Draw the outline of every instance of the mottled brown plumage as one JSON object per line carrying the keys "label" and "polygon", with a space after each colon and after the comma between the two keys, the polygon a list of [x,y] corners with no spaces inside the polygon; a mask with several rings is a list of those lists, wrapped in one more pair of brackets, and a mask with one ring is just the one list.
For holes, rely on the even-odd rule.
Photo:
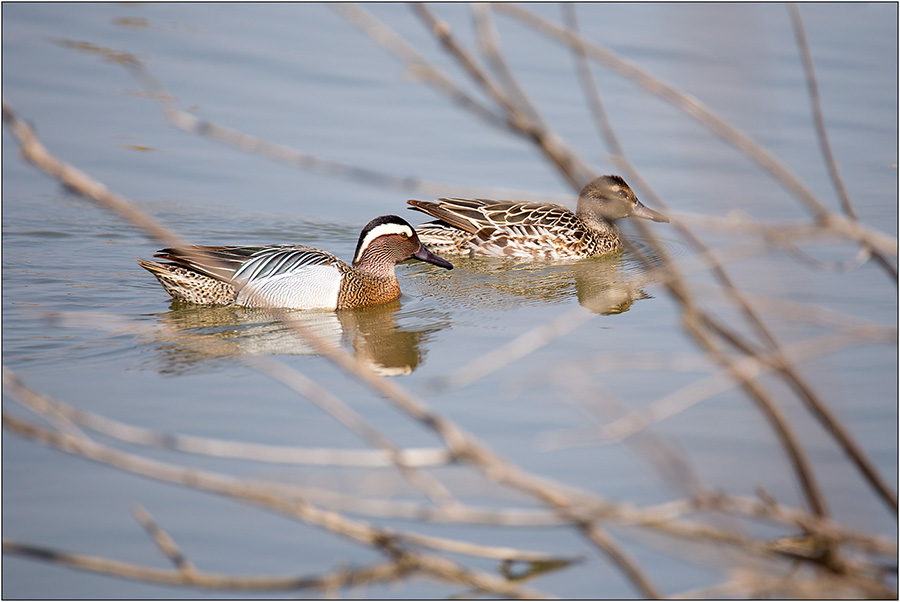
{"label": "mottled brown plumage", "polygon": [[162,263],[138,259],[139,264],[152,273],[175,299],[192,303],[304,309],[349,309],[389,302],[400,296],[401,290],[393,269],[397,263],[413,258],[452,270],[452,264],[428,251],[420,242],[414,229],[404,220],[396,216],[382,216],[371,221],[361,232],[352,266],[346,264],[330,253],[304,245],[238,246],[195,246],[163,249],[153,256],[172,262]]}
{"label": "mottled brown plumage", "polygon": [[614,221],[623,217],[634,216],[668,223],[666,216],[643,206],[622,177],[611,175],[597,178],[584,187],[579,197],[577,213],[557,204],[516,201],[498,201],[479,199],[441,198],[434,202],[414,200],[407,201],[411,208],[435,217],[437,221],[425,223],[417,227],[420,238],[437,253],[550,259],[588,256],[617,252],[622,246],[620,232]]}
{"label": "mottled brown plumage", "polygon": [[336,309],[349,309],[386,303],[398,298],[402,293],[397,279],[392,272],[390,276],[377,276],[372,274],[351,269],[343,270],[344,280],[338,294]]}
{"label": "mottled brown plumage", "polygon": [[228,305],[234,302],[236,295],[236,291],[230,283],[207,276],[191,269],[172,264],[165,264],[141,259],[137,259],[138,263],[153,274],[159,281],[166,291],[170,293],[176,300],[200,304],[213,304]]}

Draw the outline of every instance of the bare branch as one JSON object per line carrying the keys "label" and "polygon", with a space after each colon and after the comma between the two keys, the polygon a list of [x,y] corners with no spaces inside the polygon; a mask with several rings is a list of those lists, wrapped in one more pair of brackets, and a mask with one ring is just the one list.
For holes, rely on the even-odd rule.
{"label": "bare branch", "polygon": [[[819,222],[854,231],[861,240],[880,253],[889,253],[888,247],[896,247],[896,242],[887,241],[882,233],[829,211],[810,189],[772,155],[748,136],[716,115],[698,100],[683,93],[614,53],[591,42],[571,31],[558,26],[515,4],[496,4],[496,9],[547,35],[584,53],[592,60],[598,61],[639,85],[648,92],[665,100],[680,109],[745,154],[782,184],[800,200]],[[897,275],[894,271],[891,275],[896,282]]]}
{"label": "bare branch", "polygon": [[505,128],[507,124],[504,118],[467,94],[443,72],[432,65],[414,48],[407,43],[369,13],[355,4],[341,3],[331,5],[335,11],[361,30],[365,34],[407,64],[409,68],[461,107],[490,124]]}
{"label": "bare branch", "polygon": [[[281,321],[296,330],[320,353],[327,356],[340,367],[356,378],[384,396],[408,415],[440,435],[456,459],[464,460],[479,469],[489,478],[526,492],[553,506],[566,517],[571,515],[572,501],[543,480],[527,474],[500,457],[452,423],[430,412],[425,404],[394,383],[377,374],[369,367],[341,349],[335,347],[285,310],[272,309],[272,314]],[[153,235],[168,236],[168,232],[152,228],[152,222],[132,204],[119,196],[114,204],[103,204],[122,214],[139,226],[146,225]],[[611,548],[611,539],[588,536],[615,560],[628,562],[628,556]],[[354,524],[341,531],[346,536],[365,537]],[[16,123],[17,119],[4,103],[4,119]],[[638,567],[626,566],[622,569],[629,575],[640,574]],[[10,416],[9,421],[29,431],[36,439],[38,431],[30,430]],[[78,190],[95,185],[88,179],[84,182],[78,182]],[[154,470],[153,465],[143,465],[144,460],[133,458],[145,470]],[[380,540],[369,533],[367,540],[370,544],[377,544]],[[317,511],[308,511],[317,518],[305,520],[322,521]],[[68,441],[61,448],[70,451],[74,442]],[[85,441],[81,443],[91,449],[92,442]],[[641,587],[648,581],[644,579],[637,584]],[[223,485],[215,483],[213,490]],[[49,435],[43,433],[45,443]],[[599,527],[591,531],[599,534]],[[263,499],[269,500],[270,496],[266,495]]]}
{"label": "bare branch", "polygon": [[540,126],[547,128],[538,110],[530,100],[509,66],[502,52],[496,29],[493,22],[490,4],[478,2],[471,5],[474,26],[480,47],[490,67],[497,77],[505,92],[506,97],[510,99],[518,109],[525,112],[531,120]]}
{"label": "bare branch", "polygon": [[472,56],[456,41],[448,24],[440,20],[422,3],[413,3],[413,8],[434,35],[470,76],[502,108],[506,115],[506,122],[511,130],[532,140],[537,148],[552,162],[574,190],[579,190],[596,175],[593,169],[583,160],[555,133],[544,125],[542,121],[536,121],[503,91],[499,85],[480,68]]}
{"label": "bare branch", "polygon": [[473,360],[454,372],[437,378],[429,388],[436,393],[468,386],[494,373],[569,333],[595,317],[593,313],[580,306],[546,323],[527,331],[513,340]]}
{"label": "bare branch", "polygon": [[416,467],[407,466],[402,463],[403,458],[401,449],[340,400],[323,389],[313,381],[296,371],[268,357],[246,355],[242,357],[243,361],[257,370],[284,384],[312,401],[368,443],[388,454],[393,465],[412,483],[423,490],[436,504],[453,506],[458,503],[446,487],[438,480]]}
{"label": "bare branch", "polygon": [[214,589],[244,591],[268,591],[319,590],[341,588],[392,581],[406,576],[408,570],[392,561],[375,564],[366,568],[339,571],[319,576],[247,576],[212,573],[194,570],[188,573],[178,570],[159,569],[93,556],[69,553],[3,539],[3,552],[101,574],[153,583],[187,586],[202,589]]}
{"label": "bare branch", "polygon": [[[592,45],[572,31],[565,31],[523,9],[505,6],[503,10],[573,46],[578,54],[588,54],[636,81],[647,89],[658,88],[655,93],[683,108],[689,102],[690,107],[698,109],[703,123],[738,147],[745,143],[744,150],[762,165],[777,164],[779,169],[771,171],[812,208],[821,223],[829,227],[837,221],[852,223],[826,210],[807,190],[809,198],[802,196],[805,187],[791,174],[751,140],[701,106],[695,99],[690,99],[610,52]],[[897,498],[862,449],[793,366],[780,355],[778,341],[731,279],[720,262],[710,253],[704,253],[716,277],[725,287],[732,300],[775,356],[779,375],[791,386],[806,406],[834,437],[884,501],[897,512]],[[682,277],[670,260],[666,260],[664,283],[676,299],[683,304],[686,328],[711,352],[716,348],[713,339],[699,327],[704,323],[713,327],[711,331],[744,353],[752,355],[755,350],[735,333],[719,324],[694,302]],[[780,418],[773,401],[759,385],[743,380],[743,386],[761,406],[786,448],[813,507],[824,511],[821,493],[816,492],[815,478],[794,437],[790,435],[786,422]],[[704,252],[709,251],[696,236],[675,219],[674,223],[693,245]],[[640,223],[638,228],[655,249],[659,257],[668,257],[652,233]],[[619,153],[623,152],[609,124],[601,130],[612,137],[607,142]],[[713,354],[726,363],[730,361],[719,350]],[[872,238],[881,238],[873,232],[872,237],[866,236],[864,244],[871,244]],[[605,114],[595,113],[597,119],[605,122]],[[660,201],[651,188],[651,196]],[[622,153],[621,160],[630,166]],[[644,254],[633,249],[639,257]],[[896,241],[892,243],[896,255]],[[589,81],[582,76],[586,86]]]}
{"label": "bare branch", "polygon": [[160,550],[175,566],[177,570],[188,578],[196,572],[196,568],[188,561],[172,538],[165,531],[160,528],[146,509],[141,506],[134,507],[134,515],[154,541],[154,542]]}
{"label": "bare branch", "polygon": [[122,216],[164,244],[177,247],[186,246],[187,242],[170,229],[140,210],[132,203],[123,197],[113,193],[104,185],[90,178],[81,171],[57,159],[49,153],[28,125],[17,116],[4,98],[2,106],[3,119],[19,143],[22,156],[28,161],[69,188]]}
{"label": "bare branch", "polygon": [[[476,6],[472,8],[476,37],[488,70],[459,42],[460,38],[424,4],[413,8],[435,37],[489,100],[479,101],[426,61],[417,51],[359,7],[340,5],[334,9],[403,61],[411,71],[475,117],[528,139],[577,188],[592,171],[549,128],[518,82],[500,47],[491,12],[497,9],[571,48],[587,103],[617,167],[656,204],[665,205],[630,162],[604,110],[591,69],[592,63],[604,64],[682,110],[747,155],[799,199],[813,217],[800,223],[764,224],[735,215],[719,219],[673,213],[673,223],[697,253],[677,263],[643,224],[635,224],[647,246],[628,245],[629,252],[647,267],[643,275],[662,284],[680,306],[684,328],[706,355],[666,357],[636,368],[627,363],[635,354],[599,354],[576,361],[540,381],[559,385],[591,416],[612,407],[587,403],[592,374],[617,369],[692,370],[707,375],[629,415],[619,408],[603,428],[589,430],[586,442],[623,441],[658,422],[731,387],[741,387],[775,431],[799,481],[808,510],[783,506],[760,488],[759,499],[711,493],[695,485],[689,472],[673,473],[687,497],[647,508],[609,500],[521,469],[396,382],[382,376],[287,312],[271,310],[272,317],[298,333],[314,350],[440,439],[443,447],[410,450],[401,447],[312,380],[267,357],[239,358],[313,401],[375,450],[321,450],[251,444],[159,433],[107,419],[37,394],[4,367],[4,388],[57,430],[4,413],[4,427],[11,432],[120,470],[225,496],[292,517],[385,554],[388,562],[309,577],[226,576],[203,572],[188,562],[172,539],[139,507],[135,515],[176,569],[165,571],[4,541],[4,551],[111,575],[196,587],[311,589],[329,595],[354,584],[382,583],[418,575],[471,590],[460,595],[543,596],[525,588],[501,566],[504,579],[423,550],[509,562],[567,564],[573,561],[539,551],[484,545],[386,528],[341,514],[451,524],[574,528],[606,556],[643,596],[661,596],[649,573],[606,528],[630,528],[638,537],[667,536],[679,541],[678,555],[693,541],[728,553],[729,579],[700,593],[756,596],[841,594],[895,597],[883,567],[896,556],[896,541],[852,530],[828,516],[828,503],[795,423],[786,419],[785,404],[796,397],[846,454],[849,462],[896,515],[896,491],[801,371],[801,362],[860,343],[897,343],[897,328],[799,303],[752,294],[740,289],[724,265],[784,249],[804,264],[835,271],[855,270],[872,256],[896,279],[897,239],[858,222],[829,145],[812,59],[797,7],[790,13],[805,69],[817,135],[845,215],[832,211],[775,157],[695,100],[578,34],[574,5],[563,6],[565,29],[516,6]],[[418,502],[394,499],[360,486],[357,494],[233,477],[150,460],[92,441],[78,426],[130,442],[192,453],[272,462],[391,468],[429,498]],[[411,178],[399,178],[320,158],[243,134],[184,113],[136,57],[85,43],[65,42],[67,46],[99,55],[132,71],[176,128],[281,162],[327,175],[432,194],[462,190]],[[176,235],[78,170],[52,157],[4,100],[3,117],[26,159],[75,191],[122,216],[167,245],[183,245]],[[431,393],[469,385],[492,375],[591,319],[594,315],[578,307],[431,382]],[[485,479],[539,508],[479,507],[461,502],[465,487],[449,487],[445,471],[426,472],[423,468],[452,465],[483,487]],[[859,244],[855,257],[834,263],[815,260],[800,244],[826,239]],[[814,339],[795,341],[768,321],[772,317],[815,324],[834,330]],[[689,227],[736,231],[753,238],[710,249]],[[681,461],[666,445],[644,447],[647,458]],[[725,321],[707,303],[721,299],[726,316],[735,311],[743,321]],[[719,286],[694,284],[687,277],[709,270]],[[794,396],[776,396],[769,374],[786,383]]]}
{"label": "bare branch", "polygon": [[[738,385],[724,373],[717,373],[670,392],[663,397],[634,412],[620,418],[599,429],[568,431],[547,439],[556,449],[597,444],[613,444],[621,442],[630,436],[684,411]],[[861,342],[859,337],[844,333],[834,333],[784,347],[782,353],[794,363],[823,355],[845,348],[849,344]],[[753,378],[757,378],[776,369],[772,365],[775,355],[749,356],[733,364],[735,369]]]}
{"label": "bare branch", "polygon": [[844,213],[854,219],[858,218],[839,171],[829,140],[823,114],[814,64],[804,29],[801,15],[796,3],[788,3],[788,9],[806,77],[811,109],[821,150],[833,184],[840,199]]}

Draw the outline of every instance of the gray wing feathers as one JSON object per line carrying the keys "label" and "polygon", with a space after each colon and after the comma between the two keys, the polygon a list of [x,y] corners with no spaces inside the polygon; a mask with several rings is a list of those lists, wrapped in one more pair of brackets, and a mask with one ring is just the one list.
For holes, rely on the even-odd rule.
{"label": "gray wing feathers", "polygon": [[252,246],[196,246],[163,249],[153,256],[171,261],[176,264],[222,281],[231,282],[237,279],[247,281],[285,274],[309,265],[338,265],[343,263],[331,254],[321,250],[301,245],[277,245],[268,247]]}
{"label": "gray wing feathers", "polygon": [[275,247],[265,248],[255,253],[241,265],[234,274],[233,279],[251,281],[264,279],[290,273],[306,266],[317,265],[330,265],[339,262],[337,258],[326,252],[309,247],[294,246],[292,247]]}

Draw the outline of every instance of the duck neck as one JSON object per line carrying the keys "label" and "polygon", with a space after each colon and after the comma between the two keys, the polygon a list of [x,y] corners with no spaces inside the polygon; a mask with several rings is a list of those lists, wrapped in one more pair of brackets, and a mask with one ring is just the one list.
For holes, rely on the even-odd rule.
{"label": "duck neck", "polygon": [[620,231],[614,221],[607,220],[597,212],[590,209],[583,203],[579,202],[576,214],[589,230],[596,232],[618,236]]}
{"label": "duck neck", "polygon": [[374,252],[365,255],[353,264],[354,270],[361,275],[366,277],[378,279],[384,279],[396,282],[395,265],[392,257],[383,257],[379,254]]}

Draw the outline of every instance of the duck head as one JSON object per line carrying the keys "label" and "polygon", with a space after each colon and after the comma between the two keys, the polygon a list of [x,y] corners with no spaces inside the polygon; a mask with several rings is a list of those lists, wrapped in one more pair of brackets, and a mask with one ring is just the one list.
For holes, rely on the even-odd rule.
{"label": "duck head", "polygon": [[436,265],[446,269],[453,269],[452,263],[430,252],[420,241],[413,227],[401,217],[394,215],[376,217],[366,225],[360,235],[353,261],[353,266],[375,273],[379,273],[388,270],[392,273],[394,265],[409,259],[415,259]]}
{"label": "duck head", "polygon": [[605,175],[590,181],[582,190],[579,196],[578,207],[578,214],[586,213],[600,217],[609,222],[613,222],[624,217],[638,217],[658,222],[669,222],[669,219],[662,214],[643,205],[623,178],[617,175]]}

